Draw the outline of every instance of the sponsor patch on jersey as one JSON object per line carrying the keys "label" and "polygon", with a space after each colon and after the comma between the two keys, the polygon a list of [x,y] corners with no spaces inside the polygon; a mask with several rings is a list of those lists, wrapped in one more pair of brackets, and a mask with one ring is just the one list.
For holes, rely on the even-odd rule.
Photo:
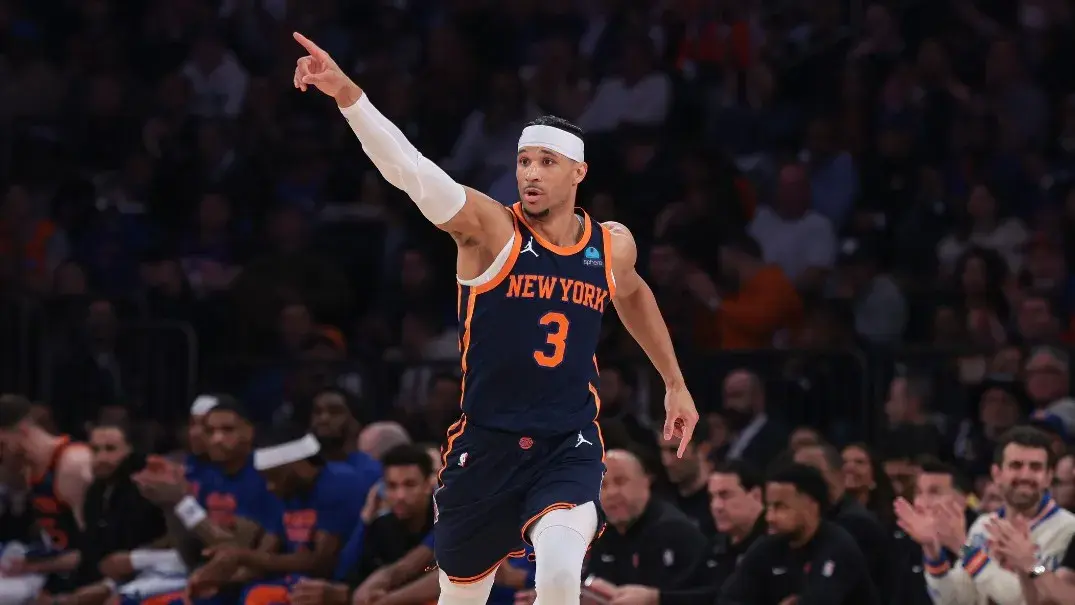
{"label": "sponsor patch on jersey", "polygon": [[587,266],[599,267],[603,266],[603,261],[601,258],[601,253],[595,246],[590,246],[585,249],[584,254],[583,264]]}

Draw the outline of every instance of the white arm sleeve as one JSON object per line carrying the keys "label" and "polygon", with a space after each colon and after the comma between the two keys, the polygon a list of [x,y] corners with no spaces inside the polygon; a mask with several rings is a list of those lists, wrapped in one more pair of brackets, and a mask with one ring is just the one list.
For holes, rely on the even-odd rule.
{"label": "white arm sleeve", "polygon": [[453,218],[464,206],[466,199],[466,190],[443,170],[425,157],[409,142],[401,131],[377,110],[364,92],[355,105],[340,109],[366,153],[383,177],[391,184],[406,193],[415,203],[426,218],[436,225],[444,224]]}

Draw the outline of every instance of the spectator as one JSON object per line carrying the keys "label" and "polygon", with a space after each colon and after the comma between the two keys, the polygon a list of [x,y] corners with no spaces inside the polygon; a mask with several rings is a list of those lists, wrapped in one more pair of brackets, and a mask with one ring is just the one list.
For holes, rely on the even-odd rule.
{"label": "spectator", "polygon": [[845,489],[857,502],[870,512],[887,527],[891,527],[893,520],[892,504],[894,500],[893,485],[885,471],[881,461],[866,444],[856,443],[845,447],[841,453],[843,461],[842,469]]}
{"label": "spectator", "polygon": [[662,589],[686,588],[692,579],[691,575],[704,554],[705,541],[691,520],[667,503],[651,496],[650,483],[639,460],[635,455],[623,450],[613,450],[606,455],[607,470],[602,487],[601,504],[609,520],[609,527],[593,544],[586,573],[598,579],[592,583],[593,589],[610,595],[617,587],[633,584]]}
{"label": "spectator", "polygon": [[856,333],[869,343],[881,345],[892,344],[902,339],[907,322],[907,304],[899,287],[892,277],[880,270],[877,254],[866,240],[848,239],[843,242],[840,253],[839,266],[834,278],[836,284],[835,297],[850,302],[853,308]]}
{"label": "spectator", "polygon": [[933,388],[930,380],[927,376],[915,374],[894,377],[889,384],[888,397],[884,404],[884,410],[887,420],[887,425],[882,441],[882,447],[886,447],[899,441],[911,440],[922,452],[937,455],[941,450],[941,433],[930,414],[933,395]]}
{"label": "spectator", "polygon": [[741,459],[761,468],[769,464],[782,450],[787,442],[787,431],[779,424],[779,420],[769,416],[766,403],[766,392],[758,376],[747,370],[735,370],[724,379],[724,409],[722,413],[733,436],[726,455],[728,459]]}
{"label": "spectator", "polygon": [[1054,416],[1060,419],[1067,434],[1075,434],[1075,400],[1070,397],[1069,373],[1070,368],[1067,354],[1056,349],[1044,347],[1033,350],[1026,363],[1026,389],[1035,409],[1035,415]]}
{"label": "spectator", "polygon": [[692,520],[704,536],[709,537],[715,533],[715,529],[710,511],[710,499],[707,487],[710,471],[708,457],[710,446],[706,438],[704,423],[700,423],[696,429],[693,439],[686,447],[682,457],[677,456],[681,439],[674,437],[667,441],[662,434],[655,435],[662,465],[672,486],[670,499],[675,506]]}
{"label": "spectator", "polygon": [[854,540],[865,557],[866,566],[877,587],[883,592],[888,586],[890,570],[889,566],[890,534],[871,512],[853,499],[846,489],[842,472],[843,461],[838,451],[829,444],[805,447],[797,451],[793,457],[795,462],[814,467],[821,472],[829,486],[829,501],[831,505],[824,510],[824,518],[833,522],[843,528]]}
{"label": "spectator", "polygon": [[[825,481],[815,469],[799,465],[792,465],[770,475],[766,483],[767,519],[771,534],[759,539],[743,559],[721,592],[719,603],[771,605],[786,603],[789,598],[807,600],[824,598],[833,603],[866,605],[881,602],[877,590],[870,580],[870,573],[852,539],[842,528],[824,518],[829,503]],[[779,574],[772,574],[770,569],[783,569]],[[809,543],[809,551],[801,551]],[[806,564],[799,563],[805,557]]]}
{"label": "spectator", "polygon": [[379,460],[387,451],[399,445],[411,442],[411,438],[405,429],[396,422],[375,422],[366,426],[360,433],[358,437],[358,450],[375,459]]}
{"label": "spectator", "polygon": [[1001,209],[992,189],[984,184],[977,184],[971,190],[966,203],[966,223],[960,231],[950,234],[939,243],[937,253],[942,272],[950,274],[959,258],[965,254],[973,245],[994,251],[1005,260],[1010,271],[1017,272],[1022,268],[1022,246],[1027,238],[1027,231],[1022,222],[1016,218],[1002,219],[1000,215]]}
{"label": "spectator", "polygon": [[727,292],[722,291],[701,269],[694,269],[685,277],[686,288],[703,308],[703,315],[695,326],[697,337],[703,344],[714,348],[731,349],[752,349],[766,347],[787,339],[788,334],[799,327],[803,312],[801,300],[794,286],[778,266],[764,263],[758,243],[745,234],[720,248],[721,273],[735,285]]}
{"label": "spectator", "polygon": [[827,219],[811,210],[806,172],[803,166],[798,164],[789,164],[781,168],[779,186],[773,207],[763,207],[759,209],[749,228],[750,233],[761,245],[765,260],[778,265],[800,290],[808,292],[819,290],[828,274],[835,264],[837,243],[833,226]]}

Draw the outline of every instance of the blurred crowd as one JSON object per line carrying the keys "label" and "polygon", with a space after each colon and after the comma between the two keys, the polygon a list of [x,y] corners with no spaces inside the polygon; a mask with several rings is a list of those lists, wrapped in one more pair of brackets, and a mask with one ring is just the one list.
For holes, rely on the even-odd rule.
{"label": "blurred crowd", "polygon": [[[639,239],[640,269],[656,292],[707,427],[686,471],[652,438],[661,400],[635,346],[612,317],[600,349],[604,430],[609,447],[632,451],[626,464],[713,536],[709,472],[730,460],[746,460],[761,470],[800,440],[846,446],[840,460],[824,445],[825,478],[859,495],[889,486],[912,502],[926,468],[943,468],[984,504],[1003,502],[1003,483],[993,476],[995,453],[1010,428],[1030,423],[1047,436],[1056,461],[1054,500],[1069,508],[1075,472],[1066,453],[1075,431],[1069,347],[1075,337],[1075,145],[1074,6],[1067,0],[846,1],[842,0],[515,0],[302,1],[268,0],[0,0],[0,387],[29,395],[34,426],[90,441],[102,426],[126,426],[134,450],[161,453],[187,448],[188,404],[198,392],[231,392],[253,427],[311,426],[326,388],[344,397],[357,426],[388,420],[417,443],[438,443],[459,409],[452,242],[428,226],[407,198],[380,178],[329,101],[293,91],[294,30],[301,30],[336,57],[419,149],[460,180],[507,204],[515,201],[514,150],[522,125],[539,114],[559,114],[585,129],[590,172],[578,200],[595,219],[625,222]],[[891,505],[861,496],[886,531],[897,531]],[[735,471],[746,493],[761,484]]]}

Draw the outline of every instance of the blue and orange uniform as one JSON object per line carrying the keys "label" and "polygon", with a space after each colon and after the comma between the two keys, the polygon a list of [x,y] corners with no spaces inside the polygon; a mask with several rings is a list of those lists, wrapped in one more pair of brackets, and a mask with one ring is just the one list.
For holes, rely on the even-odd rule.
{"label": "blue and orange uniform", "polygon": [[530,525],[546,512],[592,502],[598,505],[604,466],[604,447],[597,420],[600,407],[596,351],[604,312],[610,307],[615,288],[611,260],[612,238],[610,231],[584,213],[578,215],[582,235],[576,244],[564,247],[552,244],[529,225],[519,203],[511,207],[515,233],[508,260],[490,282],[478,285],[459,284],[459,340],[463,375],[462,416],[449,430],[435,503],[437,514],[435,548],[437,563],[454,583],[476,582],[491,574],[505,557],[521,555]]}
{"label": "blue and orange uniform", "polygon": [[[291,553],[313,550],[316,537],[321,533],[335,537],[341,547],[348,541],[361,521],[361,509],[367,494],[362,492],[358,473],[347,463],[327,462],[318,475],[311,490],[305,494],[283,500],[275,510],[267,508],[262,511],[267,516],[261,524],[266,532],[280,538],[283,552]],[[245,588],[238,603],[248,605],[287,605],[289,586],[299,578],[289,577],[256,583]]]}
{"label": "blue and orange uniform", "polygon": [[[239,518],[259,523],[268,516],[265,510],[278,511],[279,501],[268,489],[264,479],[254,467],[251,456],[242,468],[234,474],[225,472],[219,465],[212,463],[200,467],[196,474],[191,474],[188,466],[188,482],[193,476],[199,483],[194,495],[201,506],[206,510],[209,521],[225,530],[231,531],[236,529]],[[185,591],[170,591],[162,594],[123,593],[122,605],[185,605]],[[234,602],[234,593],[230,601],[224,594],[207,599],[196,600],[195,605],[218,605]]]}
{"label": "blue and orange uniform", "polygon": [[185,478],[188,485],[188,491],[197,498],[201,485],[205,484],[209,478],[214,476],[219,472],[215,466],[206,457],[188,454],[184,461]]}
{"label": "blue and orange uniform", "polygon": [[61,553],[71,548],[81,532],[72,508],[57,491],[56,469],[63,456],[70,447],[87,447],[85,444],[71,441],[68,436],[62,436],[54,450],[48,465],[41,474],[31,477],[29,481],[30,489],[29,494],[35,522],[47,538],[49,549]]}
{"label": "blue and orange uniform", "polygon": [[[57,491],[57,468],[64,455],[72,447],[88,447],[83,443],[71,441],[68,436],[61,436],[53,452],[48,465],[41,474],[29,478],[29,495],[34,521],[44,536],[46,551],[50,554],[57,554],[77,547],[77,540],[82,533],[72,508]],[[45,587],[52,593],[67,589],[66,578],[50,574]]]}

